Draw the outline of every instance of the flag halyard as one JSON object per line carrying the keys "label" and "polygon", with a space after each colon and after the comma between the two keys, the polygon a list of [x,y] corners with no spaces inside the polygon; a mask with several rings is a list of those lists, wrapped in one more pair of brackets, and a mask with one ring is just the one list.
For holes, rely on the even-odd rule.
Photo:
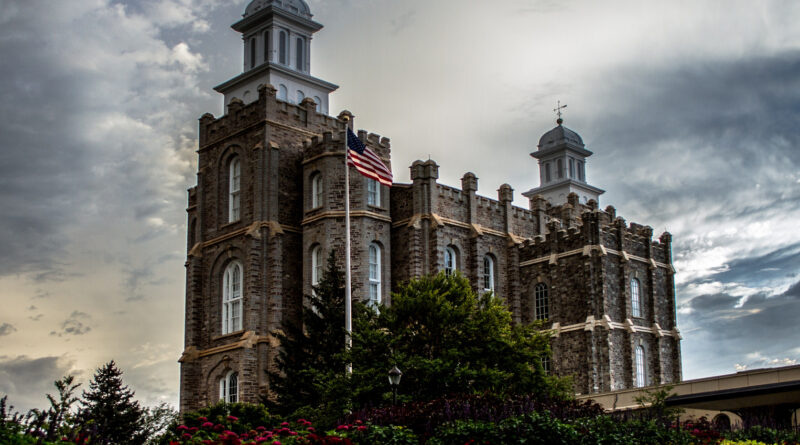
{"label": "flag halyard", "polygon": [[384,185],[391,187],[393,178],[391,171],[388,168],[376,154],[362,143],[360,139],[349,129],[347,129],[347,164],[352,166],[363,175],[379,182]]}

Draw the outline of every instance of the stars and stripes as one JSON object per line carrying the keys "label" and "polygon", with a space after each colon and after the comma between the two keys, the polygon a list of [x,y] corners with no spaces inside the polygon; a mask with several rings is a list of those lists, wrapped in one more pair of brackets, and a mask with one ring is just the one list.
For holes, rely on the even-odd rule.
{"label": "stars and stripes", "polygon": [[358,137],[348,127],[347,132],[347,164],[356,168],[362,175],[375,180],[384,185],[391,187],[393,178],[392,173],[376,154],[364,145]]}

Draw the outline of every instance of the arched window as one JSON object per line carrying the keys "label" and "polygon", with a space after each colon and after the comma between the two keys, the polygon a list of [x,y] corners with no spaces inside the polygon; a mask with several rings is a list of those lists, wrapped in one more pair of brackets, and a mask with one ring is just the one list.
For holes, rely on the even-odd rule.
{"label": "arched window", "polygon": [[549,162],[545,164],[545,182],[550,182],[551,180],[551,165]]}
{"label": "arched window", "polygon": [[317,96],[313,96],[315,97],[313,98],[316,104],[316,110],[317,112],[321,112],[322,108],[321,110],[322,103],[321,98]]}
{"label": "arched window", "polygon": [[278,100],[287,101],[288,99],[288,90],[286,86],[282,84],[280,84],[278,88],[277,97]]}
{"label": "arched window", "polygon": [[729,417],[725,413],[721,413],[713,417],[712,424],[717,431],[731,431],[731,421]]}
{"label": "arched window", "polygon": [[373,206],[380,206],[380,187],[378,181],[371,178],[367,178],[367,204]]}
{"label": "arched window", "polygon": [[557,162],[557,176],[559,179],[563,178],[564,174],[564,170],[563,161],[562,159],[558,159]]}
{"label": "arched window", "polygon": [[223,280],[222,328],[222,334],[226,334],[238,331],[242,329],[242,278],[243,276],[241,263],[233,262],[225,269]]}
{"label": "arched window", "polygon": [[635,349],[634,365],[635,367],[635,387],[642,387],[646,386],[646,374],[645,355],[645,351],[643,345],[638,345]]}
{"label": "arched window", "polygon": [[569,158],[568,164],[569,166],[569,178],[574,178],[575,176],[575,161],[573,158]]}
{"label": "arched window", "polygon": [[301,38],[296,38],[296,69],[301,72],[304,71],[305,62],[304,57],[304,40]]}
{"label": "arched window", "polygon": [[264,39],[264,62],[268,62],[270,59],[270,41],[271,43],[270,34],[270,30],[268,30],[263,33]]}
{"label": "arched window", "polygon": [[494,262],[492,256],[486,255],[483,259],[483,267],[482,274],[484,287],[484,291],[494,291],[495,286],[494,277]]}
{"label": "arched window", "polygon": [[636,278],[632,278],[630,282],[631,300],[631,308],[633,317],[642,317],[641,305],[640,284]]}
{"label": "arched window", "polygon": [[302,91],[298,90],[296,92],[296,99],[298,104],[300,104],[303,100],[305,97],[304,93]]}
{"label": "arched window", "polygon": [[241,174],[241,163],[237,156],[231,160],[229,168],[229,222],[239,221],[240,217],[240,196]]}
{"label": "arched window", "polygon": [[283,30],[279,32],[279,62],[284,65],[287,64],[287,47],[288,41],[286,32]]}
{"label": "arched window", "polygon": [[381,304],[381,249],[375,242],[369,245],[369,304],[376,308]]}
{"label": "arched window", "polygon": [[549,318],[549,297],[547,284],[540,283],[535,286],[534,292],[535,320],[545,320]]}
{"label": "arched window", "polygon": [[312,249],[311,256],[311,265],[312,269],[311,278],[311,282],[312,286],[318,285],[322,277],[323,270],[323,266],[322,251],[321,246],[317,245]]}
{"label": "arched window", "polygon": [[256,63],[256,38],[254,37],[250,39],[250,66],[251,68],[255,67]]}
{"label": "arched window", "polygon": [[236,403],[238,400],[238,373],[231,371],[220,380],[220,388],[219,392],[221,400],[228,403]]}
{"label": "arched window", "polygon": [[314,173],[311,178],[311,208],[314,209],[322,206],[323,204],[324,191],[323,186],[322,177],[321,173]]}
{"label": "arched window", "polygon": [[455,248],[447,246],[445,250],[444,262],[444,266],[446,275],[452,275],[457,269],[457,258]]}

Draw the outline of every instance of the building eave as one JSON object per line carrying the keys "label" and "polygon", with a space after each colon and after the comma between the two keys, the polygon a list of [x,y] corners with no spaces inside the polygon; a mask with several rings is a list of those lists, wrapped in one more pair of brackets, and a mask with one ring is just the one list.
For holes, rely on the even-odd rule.
{"label": "building eave", "polygon": [[312,76],[292,70],[278,64],[271,62],[266,62],[235,77],[221,84],[214,87],[214,90],[220,93],[225,94],[237,85],[244,82],[273,70],[297,79],[303,82],[309,83],[322,89],[330,93],[338,89],[339,86]]}
{"label": "building eave", "polygon": [[588,157],[592,155],[592,152],[582,147],[576,145],[570,144],[567,144],[559,146],[536,151],[529,154],[536,159],[541,159],[549,157],[558,152],[563,151],[571,151],[579,155],[584,157]]}
{"label": "building eave", "polygon": [[561,188],[566,185],[570,185],[590,191],[599,195],[605,193],[605,190],[589,185],[589,184],[571,179],[567,179],[562,181],[544,186],[534,188],[522,193],[523,196],[530,198],[538,194],[542,194],[555,189]]}
{"label": "building eave", "polygon": [[232,25],[231,28],[238,32],[243,33],[254,27],[261,22],[263,18],[269,15],[270,13],[288,20],[299,26],[309,29],[313,33],[323,28],[323,25],[315,21],[298,16],[282,9],[269,6],[260,10],[254,14],[246,17]]}

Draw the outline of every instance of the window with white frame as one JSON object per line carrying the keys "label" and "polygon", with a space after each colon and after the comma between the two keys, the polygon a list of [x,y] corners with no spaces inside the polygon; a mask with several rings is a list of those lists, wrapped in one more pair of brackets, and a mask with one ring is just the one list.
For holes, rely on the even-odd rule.
{"label": "window with white frame", "polygon": [[367,182],[367,204],[373,206],[380,206],[380,184],[375,180],[371,178],[366,178]]}
{"label": "window with white frame", "polygon": [[551,360],[549,356],[544,356],[540,359],[542,367],[545,374],[550,374],[551,372]]}
{"label": "window with white frame", "polygon": [[254,37],[250,39],[250,68],[254,68],[256,65],[256,38]]}
{"label": "window with white frame", "polygon": [[369,304],[373,307],[377,308],[381,303],[381,249],[375,242],[369,245]]}
{"label": "window with white frame", "polygon": [[494,291],[495,286],[494,271],[494,261],[492,257],[486,254],[483,259],[483,266],[482,275],[483,279],[484,291],[488,292],[490,291]]}
{"label": "window with white frame", "polygon": [[304,71],[305,62],[304,53],[305,46],[304,39],[298,37],[296,40],[296,69],[301,72]]}
{"label": "window with white frame", "polygon": [[545,182],[550,182],[551,180],[551,165],[549,162],[545,164]]}
{"label": "window with white frame", "polygon": [[322,251],[321,246],[317,245],[312,249],[311,256],[311,265],[312,269],[311,278],[311,282],[312,286],[318,285],[322,277],[323,267]]}
{"label": "window with white frame", "polygon": [[635,371],[635,387],[642,387],[646,386],[646,374],[645,355],[645,351],[643,345],[638,345],[635,349],[634,363]]}
{"label": "window with white frame", "polygon": [[540,283],[535,286],[534,292],[535,320],[545,320],[549,318],[549,297],[547,284]]}
{"label": "window with white frame", "polygon": [[323,205],[323,192],[324,194],[322,178],[322,174],[317,172],[312,175],[311,180],[311,208],[313,209],[319,207]]}
{"label": "window with white frame", "polygon": [[221,400],[228,403],[236,403],[238,400],[238,373],[231,371],[219,381],[220,388],[219,392]]}
{"label": "window with white frame", "polygon": [[223,280],[222,329],[222,334],[226,334],[238,331],[242,329],[242,265],[238,262],[232,262],[225,270]]}
{"label": "window with white frame", "polygon": [[236,157],[231,160],[229,168],[229,222],[239,221],[240,217],[240,197],[241,175],[241,163],[238,157]]}
{"label": "window with white frame", "polygon": [[633,317],[641,317],[642,315],[641,305],[640,284],[637,278],[632,278],[630,282],[631,300],[631,308]]}
{"label": "window with white frame", "polygon": [[452,275],[457,269],[457,260],[455,248],[447,246],[445,250],[444,263],[445,275]]}
{"label": "window with white frame", "polygon": [[574,178],[575,176],[575,161],[573,158],[569,158],[568,162],[569,170],[569,178]]}
{"label": "window with white frame", "polygon": [[288,37],[285,31],[281,30],[279,33],[279,50],[278,48],[279,56],[279,63],[286,65],[287,63],[287,55]]}
{"label": "window with white frame", "polygon": [[297,103],[299,104],[302,102],[305,97],[304,93],[302,91],[298,90],[296,91],[296,95]]}
{"label": "window with white frame", "polygon": [[322,102],[321,98],[317,96],[314,96],[314,100],[316,104],[316,112],[321,112],[321,108]]}
{"label": "window with white frame", "polygon": [[583,161],[578,161],[577,164],[578,175],[578,179],[581,181],[585,181],[584,170],[584,165]]}
{"label": "window with white frame", "polygon": [[277,95],[277,99],[280,100],[284,101],[288,101],[288,90],[286,86],[282,84],[279,84]]}
{"label": "window with white frame", "polygon": [[557,176],[559,179],[563,178],[564,174],[564,170],[563,161],[562,159],[558,159],[556,163],[557,165]]}

